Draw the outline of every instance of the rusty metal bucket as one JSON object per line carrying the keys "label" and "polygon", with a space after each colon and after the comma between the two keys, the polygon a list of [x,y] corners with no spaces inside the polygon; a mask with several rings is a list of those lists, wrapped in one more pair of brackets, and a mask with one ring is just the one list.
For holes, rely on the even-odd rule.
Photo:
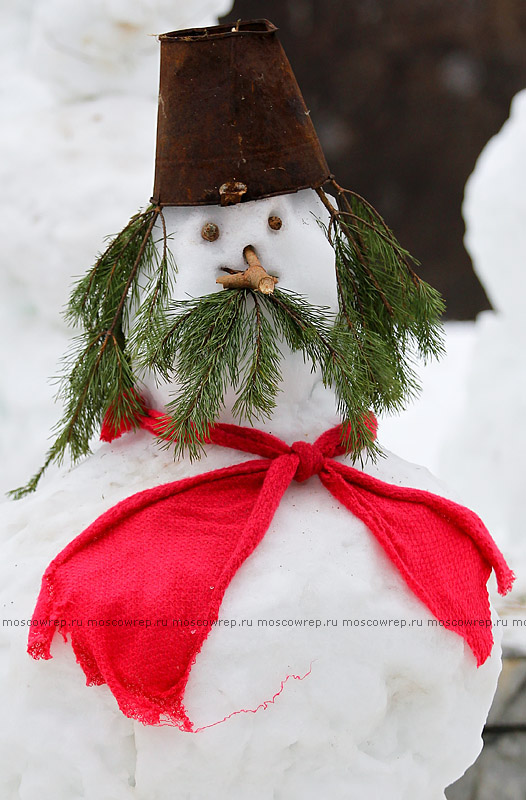
{"label": "rusty metal bucket", "polygon": [[268,20],[251,20],[228,25],[172,32],[160,35],[161,59],[155,179],[153,201],[162,205],[182,205],[229,204],[319,187],[329,178],[329,170],[309,114],[290,65],[276,34],[277,29]]}

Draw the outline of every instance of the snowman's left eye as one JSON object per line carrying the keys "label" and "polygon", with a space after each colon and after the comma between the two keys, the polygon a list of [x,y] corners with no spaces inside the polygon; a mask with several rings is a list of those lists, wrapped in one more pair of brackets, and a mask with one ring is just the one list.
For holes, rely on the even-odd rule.
{"label": "snowman's left eye", "polygon": [[207,241],[212,242],[217,240],[220,234],[219,228],[217,224],[210,222],[206,222],[201,231],[201,237]]}
{"label": "snowman's left eye", "polygon": [[271,229],[275,231],[277,231],[281,229],[283,223],[280,217],[276,215],[271,215],[268,219],[268,224]]}

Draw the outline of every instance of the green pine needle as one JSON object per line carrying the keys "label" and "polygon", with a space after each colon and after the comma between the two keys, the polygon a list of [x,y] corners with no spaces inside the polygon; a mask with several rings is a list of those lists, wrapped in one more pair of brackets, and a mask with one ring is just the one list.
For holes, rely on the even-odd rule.
{"label": "green pine needle", "polygon": [[86,276],[78,281],[72,292],[65,316],[69,323],[83,327],[83,332],[74,339],[70,350],[64,358],[57,396],[64,404],[64,415],[54,428],[55,440],[48,451],[44,464],[26,485],[8,493],[16,499],[33,491],[47,468],[53,462],[61,464],[68,449],[73,463],[90,452],[90,443],[94,435],[99,432],[105,413],[110,409],[113,422],[117,427],[124,418],[132,421],[141,414],[140,402],[134,391],[136,380],[132,370],[123,331],[129,309],[138,296],[138,276],[141,269],[150,274],[157,273],[159,264],[169,260],[167,255],[159,257],[152,235],[155,223],[161,212],[159,208],[150,207],[145,212],[135,215],[124,229],[113,239]]}
{"label": "green pine needle", "polygon": [[276,406],[276,395],[282,380],[280,367],[281,353],[274,329],[264,313],[257,293],[253,293],[252,297],[254,305],[247,323],[244,338],[245,344],[239,361],[246,366],[241,381],[241,388],[232,410],[235,417],[248,420],[251,424],[254,419],[269,418]]}
{"label": "green pine needle", "polygon": [[154,329],[137,354],[141,368],[152,370],[165,382],[173,381],[180,388],[166,407],[172,419],[163,430],[164,443],[173,443],[177,456],[188,452],[191,458],[199,458],[205,440],[223,407],[223,399],[228,388],[232,387],[237,394],[232,413],[238,418],[252,420],[272,416],[281,380],[280,362],[283,357],[283,342],[294,352],[301,352],[313,370],[319,367],[325,385],[335,387],[340,414],[346,422],[344,440],[354,455],[358,455],[365,445],[372,456],[378,451],[366,422],[369,408],[363,401],[367,375],[350,356],[355,341],[347,328],[337,323],[327,309],[313,306],[304,298],[292,292],[276,289],[273,294],[265,295],[247,290],[230,290],[172,304],[161,326]]}
{"label": "green pine needle", "polygon": [[354,458],[359,457],[364,446],[369,456],[374,460],[380,451],[367,424],[371,404],[367,394],[369,380],[367,372],[357,354],[354,338],[346,326],[341,325],[338,319],[334,320],[327,308],[313,307],[304,298],[289,291],[277,290],[272,294],[264,297],[276,327],[292,351],[302,351],[305,360],[310,361],[312,371],[320,366],[324,385],[333,389],[336,395],[338,412],[344,424],[342,443]]}
{"label": "green pine needle", "polygon": [[337,194],[338,208],[334,208],[323,191],[317,192],[331,214],[331,221],[326,233],[334,249],[340,312],[338,322],[350,331],[354,340],[352,360],[368,376],[363,386],[364,398],[376,412],[400,412],[421,389],[414,366],[418,359],[439,358],[443,353],[443,331],[440,319],[445,307],[440,294],[417,276],[411,264],[417,264],[400,245],[379,214],[361,197],[334,184]]}
{"label": "green pine needle", "polygon": [[155,371],[166,381],[174,380],[180,386],[177,395],[167,404],[167,411],[173,419],[163,432],[163,438],[169,443],[173,441],[177,457],[187,451],[191,458],[198,458],[201,453],[204,440],[208,437],[210,429],[223,407],[223,399],[229,385],[237,385],[239,364],[247,323],[245,292],[231,291],[220,291],[203,297],[172,303],[159,326],[144,340],[142,350],[138,351],[139,364],[143,367]]}

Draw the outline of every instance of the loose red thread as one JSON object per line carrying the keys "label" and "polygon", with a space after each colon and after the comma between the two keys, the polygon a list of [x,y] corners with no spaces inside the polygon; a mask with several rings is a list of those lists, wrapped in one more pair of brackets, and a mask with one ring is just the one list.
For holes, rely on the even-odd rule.
{"label": "loose red thread", "polygon": [[260,710],[266,710],[269,706],[274,704],[276,698],[280,696],[287,682],[291,679],[299,681],[302,681],[312,673],[312,661],[309,670],[303,675],[296,675],[294,674],[288,675],[281,681],[280,688],[273,696],[270,700],[264,701],[254,709],[241,709],[233,712],[223,718],[223,719],[207,725],[197,728],[190,732],[198,733],[209,728],[211,728],[223,723],[235,716],[240,714],[249,713],[255,714]]}

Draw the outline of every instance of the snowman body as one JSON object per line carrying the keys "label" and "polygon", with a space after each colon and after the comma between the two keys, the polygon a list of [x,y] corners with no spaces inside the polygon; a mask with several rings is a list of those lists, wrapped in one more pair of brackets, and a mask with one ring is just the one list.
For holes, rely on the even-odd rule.
{"label": "snowman body", "polygon": [[[409,589],[363,523],[336,502],[315,476],[304,483],[291,483],[261,543],[236,573],[225,594],[218,618],[192,668],[184,702],[195,729],[191,734],[169,726],[147,727],[124,717],[106,686],[87,688],[70,648],[55,637],[52,661],[34,662],[26,655],[24,626],[4,627],[5,712],[10,723],[4,749],[7,754],[1,797],[24,800],[58,798],[194,800],[212,796],[221,800],[302,800],[370,796],[382,800],[440,799],[446,786],[462,774],[481,748],[480,734],[495,688],[500,665],[498,640],[488,661],[477,670],[474,656],[461,637],[440,627]],[[157,449],[149,433],[138,432],[103,446],[74,469],[48,481],[37,495],[7,508],[10,524],[2,565],[3,602],[12,617],[30,619],[43,570],[54,555],[106,508],[142,489],[251,459],[250,455],[208,444],[201,462],[174,461],[169,452]],[[175,297],[198,296],[213,291],[222,266],[243,269],[242,248],[252,244],[268,272],[279,277],[280,285],[305,295],[311,303],[337,308],[332,252],[318,223],[324,212],[314,192],[306,191],[229,208],[165,209],[166,220],[178,269]],[[302,361],[289,353],[285,359],[283,388],[274,417],[257,425],[290,443],[298,439],[310,441],[337,422],[334,395]],[[388,455],[365,470],[385,481],[443,493],[442,487],[425,470]],[[150,376],[143,376],[146,400],[161,410],[169,397],[169,387],[159,387]],[[219,226],[219,239],[207,243],[200,234],[207,221]],[[279,216],[283,224],[278,232],[268,227],[268,216]],[[221,421],[229,421],[230,397]]]}

